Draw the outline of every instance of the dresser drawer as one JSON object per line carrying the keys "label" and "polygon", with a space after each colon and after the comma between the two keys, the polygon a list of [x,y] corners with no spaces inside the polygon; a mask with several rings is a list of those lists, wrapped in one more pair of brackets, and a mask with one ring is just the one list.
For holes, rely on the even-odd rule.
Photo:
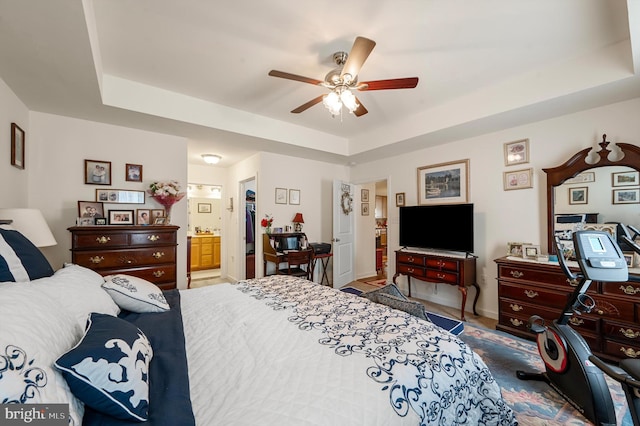
{"label": "dresser drawer", "polygon": [[635,359],[640,358],[640,345],[636,344],[631,344],[621,343],[613,340],[605,339],[603,347],[603,352],[609,355],[619,359],[623,359],[628,358]]}
{"label": "dresser drawer", "polygon": [[151,245],[157,245],[176,244],[176,233],[174,232],[151,229],[149,231],[135,232],[130,234],[130,243],[132,246]]}
{"label": "dresser drawer", "polygon": [[415,277],[424,277],[425,275],[425,268],[423,267],[415,266],[404,264],[398,264],[397,267],[397,273],[414,276]]}
{"label": "dresser drawer", "polygon": [[506,282],[500,282],[499,295],[502,298],[506,298],[513,299],[543,306],[562,309],[568,301],[569,293],[557,291],[549,289],[519,284],[515,284]]}
{"label": "dresser drawer", "polygon": [[398,253],[397,256],[397,263],[410,264],[421,266],[425,266],[425,260],[426,260],[424,256],[415,255],[404,253]]}
{"label": "dresser drawer", "polygon": [[456,273],[434,270],[430,269],[426,269],[426,276],[427,280],[431,280],[435,282],[439,282],[457,285],[458,283],[459,275]]}
{"label": "dresser drawer", "polygon": [[151,266],[124,268],[111,268],[98,271],[103,276],[118,274],[123,274],[135,276],[157,284],[169,282],[170,283],[175,283],[176,277],[176,269],[175,265],[170,264]]}
{"label": "dresser drawer", "polygon": [[449,259],[430,258],[426,258],[426,266],[429,268],[457,272],[459,271],[459,262],[455,260]]}
{"label": "dresser drawer", "polygon": [[602,289],[602,294],[609,294],[617,296],[624,296],[637,297],[640,302],[640,282],[607,282],[605,283],[601,283]]}
{"label": "dresser drawer", "polygon": [[640,324],[620,323],[603,319],[603,328],[604,334],[607,338],[629,343],[629,344],[640,345]]}
{"label": "dresser drawer", "polygon": [[140,249],[120,250],[80,251],[74,252],[73,257],[73,263],[93,269],[99,269],[117,267],[124,267],[159,264],[176,262],[176,246],[171,247],[144,248]]}
{"label": "dresser drawer", "polygon": [[550,323],[559,317],[560,310],[556,310],[547,308],[541,308],[538,306],[531,304],[524,303],[520,301],[509,299],[500,298],[500,312],[510,317],[517,317],[527,321],[533,315],[537,315],[543,318],[548,325]]}
{"label": "dresser drawer", "polygon": [[526,264],[522,266],[502,265],[498,266],[499,279],[506,279],[527,282],[533,282],[543,284],[566,286],[568,288],[573,288],[572,283],[568,280],[566,276],[560,273],[550,271],[527,268]]}
{"label": "dresser drawer", "polygon": [[634,315],[635,305],[630,301],[604,297],[605,296],[591,295],[595,302],[595,306],[592,311],[591,314],[602,318],[633,322],[634,320]]}
{"label": "dresser drawer", "polygon": [[74,235],[74,247],[93,248],[105,248],[127,246],[128,244],[128,238],[126,234],[105,232],[94,232],[96,233],[78,234]]}

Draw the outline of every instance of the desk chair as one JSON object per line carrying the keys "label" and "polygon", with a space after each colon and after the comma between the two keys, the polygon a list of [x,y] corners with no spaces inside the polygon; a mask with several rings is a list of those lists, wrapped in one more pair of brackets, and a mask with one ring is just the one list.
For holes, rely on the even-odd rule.
{"label": "desk chair", "polygon": [[312,250],[301,250],[299,251],[289,251],[284,257],[283,261],[287,262],[287,265],[278,269],[277,274],[291,275],[301,277],[311,281],[312,277]]}

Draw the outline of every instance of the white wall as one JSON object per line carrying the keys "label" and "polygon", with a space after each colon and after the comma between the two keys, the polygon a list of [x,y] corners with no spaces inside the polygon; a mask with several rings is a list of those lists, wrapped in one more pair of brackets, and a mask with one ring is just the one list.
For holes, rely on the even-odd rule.
{"label": "white wall", "polygon": [[[28,186],[28,172],[31,167],[31,155],[34,151],[34,147],[31,142],[31,135],[29,127],[29,111],[21,101],[0,78],[0,153],[0,180],[3,184],[0,193],[0,207],[24,208],[29,207]],[[26,167],[23,171],[11,165],[10,157],[11,149],[11,123],[16,123],[25,133],[25,163]]]}
{"label": "white wall", "polygon": [[[128,128],[40,113],[32,112],[30,123],[31,162],[27,164],[29,177],[29,206],[41,209],[53,232],[59,245],[42,249],[56,270],[70,260],[71,236],[67,228],[74,225],[78,215],[77,204],[78,200],[95,201],[96,190],[107,186],[84,184],[84,159],[110,161],[112,168],[112,184],[108,188],[138,190],[145,190],[153,180],[177,180],[186,192],[187,174],[187,150],[186,139]],[[186,244],[187,202],[185,198],[172,208],[171,223],[180,226],[178,233],[178,245],[177,281],[180,288],[186,287]],[[143,183],[125,181],[125,163],[143,164]],[[145,204],[104,204],[105,211],[114,209],[163,208],[147,195]]]}
{"label": "white wall", "polygon": [[[576,152],[590,146],[598,149],[604,132],[610,141],[640,144],[640,99],[633,100],[459,141],[356,166],[351,169],[351,180],[357,182],[373,181],[382,174],[388,173],[388,195],[392,200],[397,192],[406,192],[406,205],[417,205],[417,167],[470,158],[470,200],[475,206],[475,254],[479,255],[477,277],[482,292],[477,308],[482,315],[498,318],[497,269],[493,260],[504,255],[508,241],[526,241],[546,247],[546,178],[542,169],[560,165]],[[412,295],[453,307],[459,306],[460,296],[456,288],[440,284],[435,293],[433,285],[415,285],[416,281],[412,279]],[[507,167],[504,164],[503,148],[505,143],[525,138],[530,140],[530,163]],[[533,189],[503,191],[503,172],[533,167]],[[390,206],[388,214],[389,276],[395,273],[394,251],[398,249],[398,208]],[[471,309],[475,290],[470,289],[467,310]],[[398,281],[406,290],[406,278],[402,277]]]}

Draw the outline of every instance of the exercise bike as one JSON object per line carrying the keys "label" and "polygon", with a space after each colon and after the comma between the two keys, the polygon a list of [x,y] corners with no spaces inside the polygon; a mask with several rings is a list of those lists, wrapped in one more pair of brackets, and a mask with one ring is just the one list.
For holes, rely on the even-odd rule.
{"label": "exercise bike", "polygon": [[[576,274],[572,273],[562,255],[563,250],[557,237],[555,242],[560,266],[569,279],[578,283],[561,314],[551,325],[547,326],[543,318],[535,315],[530,318],[528,326],[537,336],[537,345],[545,366],[545,372],[540,373],[516,372],[518,378],[524,380],[544,380],[585,416],[589,420],[597,425],[617,425],[614,406],[608,386],[600,366],[606,366],[594,356],[585,340],[568,323],[574,314],[590,313],[596,302],[586,293],[593,280],[604,282],[624,282],[628,280],[628,268],[620,248],[608,233],[597,231],[578,231],[573,234],[574,249],[580,273]],[[634,362],[634,366],[626,371],[637,378],[640,366]],[[635,411],[638,406],[629,402],[630,410]],[[634,419],[634,424],[638,426],[637,415]],[[617,380],[622,378],[612,376]]]}

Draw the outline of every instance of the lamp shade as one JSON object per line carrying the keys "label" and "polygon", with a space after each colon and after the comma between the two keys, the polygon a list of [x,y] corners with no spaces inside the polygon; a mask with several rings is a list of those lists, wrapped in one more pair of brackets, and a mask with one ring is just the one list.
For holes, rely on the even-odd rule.
{"label": "lamp shade", "polygon": [[296,213],[295,216],[292,221],[294,223],[304,223],[303,215],[300,213]]}
{"label": "lamp shade", "polygon": [[5,219],[12,220],[11,227],[23,234],[27,238],[37,247],[44,247],[56,245],[57,243],[40,210],[36,209],[16,208],[0,208],[0,219]]}

